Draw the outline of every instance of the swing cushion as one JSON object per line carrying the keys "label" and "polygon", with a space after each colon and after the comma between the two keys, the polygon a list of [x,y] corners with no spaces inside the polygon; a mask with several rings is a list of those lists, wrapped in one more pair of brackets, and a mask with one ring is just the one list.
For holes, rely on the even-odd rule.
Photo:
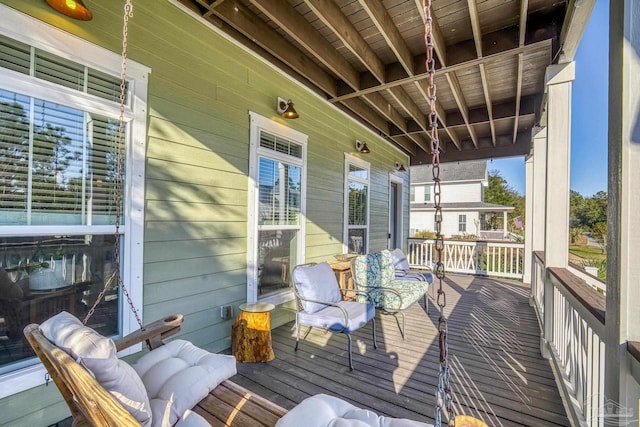
{"label": "swing cushion", "polygon": [[73,358],[90,372],[103,387],[108,391],[144,426],[150,426],[152,421],[151,407],[144,384],[133,368],[123,361],[117,358],[114,341],[99,334],[94,330],[85,326],[75,317],[67,312],[63,311],[40,325],[43,335]]}
{"label": "swing cushion", "polygon": [[[150,400],[153,417],[152,426],[172,426],[179,420],[188,420],[188,411],[209,394],[209,392],[225,380],[236,374],[236,362],[234,356],[210,353],[184,340],[174,340],[163,345],[144,355],[136,362],[132,366],[140,377],[145,387]],[[192,414],[190,418],[196,418],[196,414]]]}
{"label": "swing cushion", "polygon": [[311,427],[429,427],[432,425],[412,420],[379,416],[372,411],[361,409],[347,402],[335,397],[323,394],[318,394],[305,399],[277,422],[276,427],[296,427],[300,426]]}

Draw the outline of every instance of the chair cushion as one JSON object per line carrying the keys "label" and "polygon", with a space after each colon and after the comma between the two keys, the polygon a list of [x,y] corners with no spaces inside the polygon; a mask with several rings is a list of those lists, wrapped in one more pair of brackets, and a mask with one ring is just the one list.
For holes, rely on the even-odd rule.
{"label": "chair cushion", "polygon": [[381,252],[372,253],[365,255],[361,255],[355,258],[352,264],[352,273],[357,287],[361,290],[366,290],[370,288],[385,287],[395,276],[392,259],[389,251],[385,250]]}
{"label": "chair cushion", "polygon": [[370,304],[364,304],[359,302],[349,301],[341,301],[337,303],[341,308],[346,310],[348,318],[346,325],[343,312],[338,307],[332,306],[325,306],[325,308],[312,314],[304,312],[298,313],[298,322],[303,325],[328,329],[335,332],[341,332],[350,333],[358,329],[363,326],[375,316],[375,307]]}
{"label": "chair cushion", "polygon": [[153,426],[171,426],[186,415],[186,411],[193,407],[206,396],[211,390],[236,373],[236,363],[233,356],[209,353],[184,340],[174,340],[144,355],[136,362],[132,366],[141,378],[149,397],[153,414]]}
{"label": "chair cushion", "polygon": [[[299,294],[304,298],[319,301],[323,301],[335,303],[341,301],[342,297],[336,277],[334,272],[327,262],[323,262],[310,266],[300,266],[295,268],[292,275],[294,283]],[[314,313],[326,307],[326,304],[303,301],[301,302],[305,312],[310,313]]]}
{"label": "chair cushion", "polygon": [[409,263],[405,255],[401,249],[395,248],[391,253],[391,254],[396,276],[403,276],[409,272],[410,268]]}
{"label": "chair cushion", "polygon": [[425,272],[415,271],[410,271],[405,274],[401,276],[396,275],[396,280],[419,281],[425,281],[429,284],[433,283],[433,274],[429,272],[423,271]]}
{"label": "chair cushion", "polygon": [[45,337],[63,350],[92,373],[98,382],[108,391],[144,426],[149,426],[152,422],[152,414],[151,407],[144,384],[136,372],[125,362],[117,358],[115,344],[112,340],[99,334],[91,328],[85,326],[75,317],[69,313],[64,311],[45,321],[40,327]]}
{"label": "chair cushion", "polygon": [[407,419],[402,419],[379,416],[372,411],[361,409],[338,398],[319,393],[304,400],[286,414],[276,423],[276,427],[296,427],[300,426],[311,427],[429,427],[432,425]]}

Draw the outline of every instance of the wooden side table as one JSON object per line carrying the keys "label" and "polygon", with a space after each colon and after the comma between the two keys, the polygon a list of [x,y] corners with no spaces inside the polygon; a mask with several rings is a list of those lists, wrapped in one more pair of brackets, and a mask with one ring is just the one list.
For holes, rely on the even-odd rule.
{"label": "wooden side table", "polygon": [[266,303],[254,303],[252,304],[243,304],[239,306],[240,312],[232,328],[232,353],[238,362],[244,363],[265,362],[272,361],[275,357],[272,346],[270,318],[271,311],[276,308],[274,304]]}
{"label": "wooden side table", "polygon": [[[351,276],[351,262],[347,261],[329,260],[328,263],[331,267],[338,277],[338,281],[341,288],[346,289],[354,289],[354,285]],[[343,292],[343,299],[355,299],[355,292]]]}

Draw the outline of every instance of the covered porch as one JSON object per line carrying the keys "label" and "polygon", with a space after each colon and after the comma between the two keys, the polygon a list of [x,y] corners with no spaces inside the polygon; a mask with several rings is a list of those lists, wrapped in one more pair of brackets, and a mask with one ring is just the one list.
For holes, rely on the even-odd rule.
{"label": "covered porch", "polygon": [[[428,316],[422,305],[415,305],[407,312],[406,339],[402,340],[393,316],[377,314],[378,349],[374,350],[369,325],[354,334],[354,371],[349,371],[344,334],[327,334],[315,328],[300,345],[298,352],[294,352],[295,336],[292,322],[272,330],[275,359],[268,363],[238,364],[238,373],[232,380],[288,409],[311,395],[322,393],[333,395],[383,415],[433,423],[438,368],[437,309],[433,300],[429,299],[430,308]],[[448,302],[450,362],[456,412],[475,416],[491,426],[565,426],[569,424],[549,361],[541,357],[539,350],[539,328],[534,310],[529,304],[529,287],[516,280],[452,274],[447,277],[445,287]]]}

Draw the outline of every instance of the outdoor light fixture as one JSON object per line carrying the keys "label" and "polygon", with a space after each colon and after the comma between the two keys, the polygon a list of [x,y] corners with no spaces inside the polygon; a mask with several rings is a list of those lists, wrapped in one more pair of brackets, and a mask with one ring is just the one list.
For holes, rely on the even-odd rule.
{"label": "outdoor light fixture", "polygon": [[356,150],[364,154],[366,154],[370,153],[370,150],[366,144],[367,143],[359,140],[356,140],[355,146]]}
{"label": "outdoor light fixture", "polygon": [[284,98],[278,97],[277,100],[277,111],[283,118],[288,119],[298,119],[299,115],[294,108],[294,103],[290,100],[285,100]]}
{"label": "outdoor light fixture", "polygon": [[65,15],[78,20],[87,21],[91,20],[93,16],[89,9],[83,4],[82,0],[46,0],[47,4],[57,11]]}
{"label": "outdoor light fixture", "polygon": [[406,169],[403,164],[399,163],[400,162],[395,162],[394,166],[394,170],[397,172],[406,172]]}

